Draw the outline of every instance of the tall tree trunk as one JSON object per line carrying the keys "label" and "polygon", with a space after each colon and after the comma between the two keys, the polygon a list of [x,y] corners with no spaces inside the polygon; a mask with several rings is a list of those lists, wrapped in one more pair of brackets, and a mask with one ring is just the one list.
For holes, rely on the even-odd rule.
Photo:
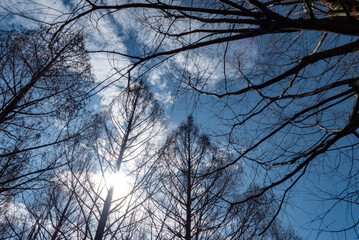
{"label": "tall tree trunk", "polygon": [[[103,238],[104,230],[108,216],[114,190],[113,186],[111,185],[110,189],[107,195],[103,209],[101,213],[101,215],[98,227],[96,231],[95,240],[102,240]],[[137,95],[136,94],[134,103],[133,108],[131,111],[130,119],[129,119],[125,135],[122,142],[119,156],[116,163],[116,172],[117,174],[120,170],[121,164],[123,159],[124,153],[127,147],[127,144],[130,132],[132,131],[132,126],[137,105],[139,96]]]}
{"label": "tall tree trunk", "polygon": [[113,186],[111,186],[107,195],[104,205],[101,215],[97,230],[96,231],[95,240],[102,240],[103,236],[104,230],[108,216],[109,211],[113,195],[113,190],[114,192]]}
{"label": "tall tree trunk", "polygon": [[187,162],[187,190],[186,214],[186,219],[185,228],[186,232],[185,237],[186,240],[191,240],[191,220],[192,216],[191,211],[192,200],[191,198],[192,194],[192,190],[191,171],[192,171],[191,164],[191,142],[190,130],[187,135],[187,145],[188,143],[187,150],[188,150],[187,155],[188,153]]}

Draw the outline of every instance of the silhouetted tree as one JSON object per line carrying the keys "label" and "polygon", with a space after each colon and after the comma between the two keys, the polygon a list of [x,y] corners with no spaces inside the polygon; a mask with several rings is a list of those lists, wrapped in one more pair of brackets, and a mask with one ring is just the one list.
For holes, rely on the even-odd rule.
{"label": "silhouetted tree", "polygon": [[35,190],[52,175],[54,170],[64,165],[62,154],[58,154],[55,148],[62,143],[76,144],[80,137],[83,129],[76,124],[80,115],[85,111],[86,97],[93,85],[87,54],[84,47],[83,36],[81,32],[69,32],[59,33],[58,38],[52,39],[54,32],[48,28],[39,28],[34,30],[14,31],[0,31],[0,166],[0,201],[2,201],[1,211],[5,211],[6,206],[5,202],[10,202],[13,196],[27,190]]}
{"label": "silhouetted tree", "polygon": [[[270,198],[268,194],[254,200],[248,201],[243,204],[234,207],[229,203],[238,197],[239,189],[243,187],[242,180],[242,168],[230,168],[220,171],[215,171],[218,167],[230,160],[231,156],[226,152],[215,147],[210,141],[208,136],[200,133],[198,127],[194,122],[193,117],[191,116],[169,135],[152,170],[151,179],[146,187],[150,192],[151,196],[147,211],[152,222],[144,238],[150,239],[259,239],[258,234],[266,228],[274,215],[273,206],[274,199]],[[262,236],[263,239],[283,239],[274,235],[273,229],[282,227],[276,222],[268,233]],[[247,196],[256,189],[252,187],[248,189]],[[293,234],[285,239],[299,239]],[[283,232],[290,232],[282,228]]]}
{"label": "silhouetted tree", "polygon": [[[103,165],[101,171],[105,172],[109,171],[115,174],[119,174],[122,165],[125,164],[132,173],[133,184],[131,193],[128,197],[138,200],[128,202],[126,197],[123,202],[113,199],[114,190],[114,185],[121,185],[121,183],[109,183],[110,187],[106,197],[96,233],[95,239],[103,239],[107,236],[113,237],[117,234],[121,234],[124,236],[129,233],[121,231],[121,222],[126,221],[133,218],[140,205],[141,199],[135,195],[135,191],[143,180],[138,176],[144,167],[145,162],[155,153],[156,143],[156,139],[163,130],[163,110],[155,100],[145,85],[130,82],[129,85],[121,90],[118,95],[109,106],[107,114],[108,121],[104,124],[105,129],[106,141],[104,145],[99,142],[98,152],[101,152],[100,157]],[[122,211],[121,220],[117,220],[108,221],[110,212]],[[112,210],[110,210],[113,201],[117,201],[116,205],[112,206]],[[104,229],[107,221],[108,228]],[[116,222],[118,225],[116,230]]]}

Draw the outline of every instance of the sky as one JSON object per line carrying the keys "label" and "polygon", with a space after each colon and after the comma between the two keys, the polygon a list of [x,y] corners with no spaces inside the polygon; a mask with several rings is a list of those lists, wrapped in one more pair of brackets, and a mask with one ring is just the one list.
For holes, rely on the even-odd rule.
{"label": "sky", "polygon": [[[222,60],[214,58],[211,51],[223,51],[223,49],[210,49],[191,55],[182,52],[169,61],[151,70],[147,75],[154,96],[164,107],[169,125],[169,129],[173,129],[190,114],[194,115],[202,129],[211,133],[211,129],[221,130],[219,119],[213,117],[213,113],[218,112],[219,105],[214,103],[210,97],[199,96],[184,90],[171,72],[184,69],[189,72],[195,72],[204,73],[200,77],[204,79],[210,79],[208,86],[214,89],[221,78]],[[131,9],[102,17],[97,21],[86,17],[75,23],[85,32],[86,46],[89,51],[95,51],[100,48],[109,51],[117,50],[127,54],[137,54],[141,45],[149,49],[156,48],[157,41],[152,39],[160,40],[159,36],[145,28],[135,18]],[[77,6],[72,2],[59,0],[37,0],[31,1],[5,0],[5,7],[16,12],[22,12],[27,18],[10,14],[4,9],[0,9],[0,28],[5,30],[27,28],[34,28],[42,22],[57,22],[65,20],[72,8]],[[119,78],[119,74],[124,73],[126,69],[124,66],[130,65],[131,61],[126,57],[104,53],[90,53],[92,69],[97,82],[101,82],[104,88],[100,87],[94,103],[94,108],[100,110],[111,102],[116,96],[116,88],[124,84],[123,78]],[[288,222],[306,239],[331,239],[331,233],[322,233],[318,236],[316,232],[317,224],[310,224],[312,213],[320,212],[329,206],[313,197],[308,188],[308,194],[304,194],[298,191],[293,192],[291,198],[297,207],[287,204],[282,217],[284,222]],[[250,71],[253,67],[254,61],[258,56],[258,42],[247,40],[238,45],[230,45],[232,52],[238,53],[238,56],[233,53],[233,64],[226,73],[229,78],[235,78],[238,73],[235,58],[240,56],[245,65],[240,67],[245,71]],[[312,175],[300,181],[296,189],[305,189],[307,185],[316,186],[320,189],[335,188],[336,179],[328,177],[318,177]],[[329,222],[339,222],[346,217],[345,206],[340,205],[336,206],[332,214],[328,216]],[[176,42],[164,40],[161,44],[164,50],[179,46]],[[336,158],[336,154],[328,153],[324,158]],[[131,43],[131,37],[136,37],[138,45]],[[345,239],[354,239],[354,235],[347,235]],[[136,75],[138,70],[134,70],[133,75]],[[150,24],[156,24],[155,19]],[[146,71],[144,66],[140,71]],[[182,28],[179,24],[176,29]],[[193,28],[199,27],[194,25]],[[325,171],[325,167],[321,170]]]}

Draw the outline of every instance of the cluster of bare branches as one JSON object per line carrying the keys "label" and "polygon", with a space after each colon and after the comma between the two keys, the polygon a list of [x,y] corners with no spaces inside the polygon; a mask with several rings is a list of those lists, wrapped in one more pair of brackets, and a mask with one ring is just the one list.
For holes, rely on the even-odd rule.
{"label": "cluster of bare branches", "polygon": [[[287,195],[300,179],[309,175],[307,172],[342,172],[335,176],[334,184],[344,180],[349,183],[341,189],[330,192],[337,201],[348,202],[349,207],[353,212],[357,202],[354,196],[357,191],[357,159],[356,154],[358,142],[358,45],[358,2],[354,0],[344,1],[259,1],[255,0],[241,1],[220,0],[222,1],[122,1],[115,4],[86,1],[63,23],[60,28],[86,17],[91,17],[94,22],[109,14],[115,17],[123,12],[135,10],[139,12],[136,18],[142,22],[143,32],[152,34],[154,40],[146,44],[138,38],[132,43],[143,48],[132,54],[114,50],[110,53],[129,56],[133,62],[128,71],[135,69],[143,69],[143,73],[163,62],[167,62],[174,79],[179,79],[182,87],[189,88],[202,95],[212,96],[216,109],[221,109],[221,113],[215,111],[230,128],[220,135],[226,135],[229,143],[238,153],[236,159],[220,167],[215,171],[221,171],[242,161],[262,170],[254,175],[254,181],[258,181],[262,187],[256,194],[232,203],[236,205],[258,197],[272,189],[281,189],[282,193],[278,197],[283,204]],[[325,231],[337,232],[356,229],[358,219],[353,217],[344,228],[326,228]],[[204,63],[203,59],[214,59]],[[278,210],[283,206],[279,203]]]}
{"label": "cluster of bare branches", "polygon": [[[243,169],[239,166],[216,171],[220,165],[231,160],[231,154],[213,145],[208,135],[202,134],[191,116],[168,136],[158,155],[158,159],[154,164],[152,176],[145,187],[151,196],[146,209],[149,215],[149,223],[151,235],[145,239],[170,239],[174,237],[178,239],[257,239],[259,235],[266,239],[301,239],[288,229],[284,228],[278,220],[270,227],[270,222],[275,212],[273,208],[275,199],[266,194],[255,200],[248,201],[240,206],[234,208],[229,201],[242,197],[238,194],[245,187],[243,183]],[[246,190],[246,196],[256,191],[256,186],[251,185]]]}
{"label": "cluster of bare branches", "polygon": [[[122,24],[122,33],[128,46],[126,50],[100,48],[87,54],[104,53],[129,59],[128,65],[117,67],[118,81],[126,82],[128,86],[127,93],[121,93],[121,103],[129,104],[136,100],[129,96],[139,90],[129,80],[134,72],[141,80],[151,72],[159,68],[167,70],[166,82],[203,98],[210,99],[211,111],[224,124],[220,132],[216,128],[214,133],[225,142],[233,155],[228,161],[220,161],[206,170],[205,177],[209,179],[214,176],[240,166],[248,170],[248,182],[254,182],[256,187],[249,195],[246,188],[238,198],[224,197],[225,202],[233,209],[248,205],[274,193],[276,208],[264,230],[268,230],[280,213],[291,191],[301,182],[332,180],[334,184],[314,193],[328,198],[324,202],[333,203],[319,219],[323,224],[321,230],[334,233],[349,232],[358,237],[359,218],[352,214],[343,227],[325,226],[325,219],[336,206],[348,205],[348,213],[354,213],[358,204],[358,158],[359,96],[358,61],[359,39],[358,0],[339,1],[331,0],[313,1],[309,0],[297,1],[292,0],[266,1],[251,0],[243,1],[220,0],[216,1],[103,1],[82,0],[73,2],[71,11],[51,22],[42,21],[56,31],[41,30],[37,34],[42,37],[33,38],[34,33],[10,35],[2,34],[2,59],[0,126],[4,141],[1,156],[4,160],[0,166],[4,174],[0,174],[2,191],[8,198],[15,190],[32,188],[31,181],[58,167],[59,160],[52,160],[38,168],[28,162],[32,157],[37,164],[40,155],[28,156],[32,149],[42,149],[74,137],[76,131],[65,124],[68,135],[64,135],[62,130],[54,139],[45,142],[41,134],[48,126],[46,121],[54,114],[65,122],[74,115],[70,110],[79,108],[78,103],[83,94],[66,94],[74,88],[78,90],[83,88],[60,83],[59,77],[77,84],[90,77],[88,69],[78,58],[86,55],[82,42],[82,34],[66,34],[84,20],[97,24],[108,16]],[[128,133],[132,129],[131,108],[124,107],[125,112],[115,112],[130,121],[126,126],[117,121],[115,115],[105,119],[113,127],[106,127],[107,145],[101,145],[101,152],[96,157],[103,160],[111,154],[115,160],[106,166],[114,171],[119,171],[128,143],[132,143]],[[32,19],[28,12],[18,10],[15,6],[3,4],[2,8],[10,15]],[[129,148],[129,154],[137,154],[137,144],[142,147],[141,130],[134,132],[134,146]],[[143,170],[139,182],[154,176],[152,170],[140,164]],[[181,229],[172,229],[172,225],[165,230],[186,238]],[[170,206],[154,198],[154,204],[163,207]],[[122,22],[126,18],[139,23],[132,25]],[[36,124],[37,115],[45,119],[41,124]],[[68,111],[56,111],[52,106],[60,107]],[[151,224],[165,220],[152,218]],[[146,163],[152,166],[152,157]],[[152,196],[144,190],[141,194]],[[139,225],[127,224],[133,228]],[[9,40],[17,36],[18,40]],[[100,210],[93,216],[99,216]],[[94,200],[92,206],[98,205]]]}
{"label": "cluster of bare branches", "polygon": [[[61,40],[54,44],[50,44],[50,36],[49,29],[40,29],[22,32],[17,31],[1,32],[1,80],[0,130],[1,140],[0,155],[1,161],[0,168],[1,174],[0,193],[6,195],[12,192],[34,187],[33,181],[40,177],[49,170],[54,170],[63,163],[57,159],[61,156],[54,154],[44,155],[48,149],[65,141],[77,141],[82,129],[71,129],[70,124],[77,114],[81,113],[86,93],[93,83],[89,70],[89,66],[86,61],[87,55],[83,47],[82,33],[66,34],[61,34]],[[41,165],[35,162],[42,161]]]}

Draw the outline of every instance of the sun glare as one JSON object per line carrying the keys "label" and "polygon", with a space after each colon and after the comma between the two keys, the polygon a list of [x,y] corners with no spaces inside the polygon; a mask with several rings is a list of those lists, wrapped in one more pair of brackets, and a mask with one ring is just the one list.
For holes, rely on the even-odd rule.
{"label": "sun glare", "polygon": [[121,172],[117,172],[119,173],[113,173],[105,174],[105,177],[107,182],[110,186],[114,186],[115,193],[115,197],[117,195],[120,195],[120,197],[127,195],[130,189],[129,188],[129,179],[127,175]]}
{"label": "sun glare", "polygon": [[[114,198],[118,198],[125,197],[130,191],[129,177],[125,174],[122,172],[115,173],[113,172],[107,172],[103,174],[98,172],[95,176],[95,180],[98,185],[102,190],[106,185],[109,189],[112,185],[114,188]],[[105,196],[107,193],[106,191],[102,191],[101,194]]]}

